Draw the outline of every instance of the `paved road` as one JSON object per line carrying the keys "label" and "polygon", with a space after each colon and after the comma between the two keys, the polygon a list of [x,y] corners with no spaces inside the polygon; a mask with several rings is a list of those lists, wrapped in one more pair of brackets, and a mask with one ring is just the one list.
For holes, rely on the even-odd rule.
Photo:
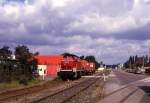
{"label": "paved road", "polygon": [[117,70],[113,70],[109,76],[108,81],[107,79],[106,84],[104,89],[105,95],[104,94],[104,99],[103,99],[97,103],[150,103],[150,97],[146,95],[146,94],[143,90],[138,87],[141,86],[145,85],[150,86],[150,78],[147,76],[138,74],[134,74],[121,71]]}
{"label": "paved road", "polygon": [[141,80],[148,77],[148,76],[140,74],[138,74],[128,73],[123,71],[117,70],[113,70],[114,73],[120,81],[121,83],[121,85],[123,85],[134,82],[140,80]]}

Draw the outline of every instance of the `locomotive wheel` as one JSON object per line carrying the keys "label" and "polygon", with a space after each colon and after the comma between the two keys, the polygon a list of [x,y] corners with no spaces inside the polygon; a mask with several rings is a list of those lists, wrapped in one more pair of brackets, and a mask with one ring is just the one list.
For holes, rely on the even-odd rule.
{"label": "locomotive wheel", "polygon": [[78,72],[78,77],[76,78],[81,78],[81,72]]}
{"label": "locomotive wheel", "polygon": [[68,79],[66,77],[62,77],[61,76],[62,80],[66,81]]}

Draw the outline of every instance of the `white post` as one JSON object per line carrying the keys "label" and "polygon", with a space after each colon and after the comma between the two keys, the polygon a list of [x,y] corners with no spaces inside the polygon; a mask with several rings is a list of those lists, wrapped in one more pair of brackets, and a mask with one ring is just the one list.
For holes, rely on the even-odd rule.
{"label": "white post", "polygon": [[106,77],[104,73],[103,72],[103,77],[104,81],[106,81]]}
{"label": "white post", "polygon": [[43,74],[42,78],[43,76],[43,81],[45,79]]}

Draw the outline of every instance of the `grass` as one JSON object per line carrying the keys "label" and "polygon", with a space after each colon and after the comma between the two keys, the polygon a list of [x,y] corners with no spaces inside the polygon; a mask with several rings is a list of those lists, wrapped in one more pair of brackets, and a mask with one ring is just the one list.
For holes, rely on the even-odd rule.
{"label": "grass", "polygon": [[51,81],[48,81],[47,84],[51,86],[57,85],[58,83],[58,85],[64,82],[65,81],[63,81],[59,78],[57,78]]}
{"label": "grass", "polygon": [[10,89],[15,88],[19,88],[23,87],[32,86],[40,83],[44,81],[36,80],[32,80],[30,81],[29,81],[27,86],[25,86],[21,84],[20,85],[18,81],[12,81],[8,83],[0,83],[0,90]]}
{"label": "grass", "polygon": [[34,80],[36,79],[29,81],[27,86],[31,86],[44,82],[43,80]]}
{"label": "grass", "polygon": [[[27,86],[21,84],[20,85],[18,81],[14,81],[7,83],[0,83],[0,90],[5,90],[9,89],[18,88],[32,86],[42,83],[46,82],[42,80],[32,80],[30,81],[29,81]],[[60,79],[58,78],[55,79],[51,81],[48,81],[45,83],[51,86],[53,86],[64,82]]]}
{"label": "grass", "polygon": [[13,82],[5,83],[0,83],[0,90],[2,90],[12,88],[16,88],[20,87],[20,85],[18,81],[11,81]]}

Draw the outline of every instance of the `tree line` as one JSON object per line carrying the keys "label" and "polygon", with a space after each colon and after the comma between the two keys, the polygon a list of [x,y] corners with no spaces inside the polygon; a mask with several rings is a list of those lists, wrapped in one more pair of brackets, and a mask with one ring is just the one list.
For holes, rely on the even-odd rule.
{"label": "tree line", "polygon": [[[17,81],[22,84],[27,84],[30,80],[34,79],[35,75],[36,73],[37,75],[37,60],[32,57],[35,56],[39,55],[39,53],[38,52],[34,53],[31,52],[27,46],[23,45],[17,45],[19,46],[15,47],[14,52],[8,46],[4,46],[1,48],[0,49],[0,83],[5,82]],[[68,53],[64,53],[61,55],[65,56],[69,55],[70,56],[76,56],[80,58],[81,59],[88,60],[86,61],[92,62],[96,64],[96,68],[98,68],[100,65],[94,56],[80,56],[80,57],[76,55]]]}
{"label": "tree line", "polygon": [[95,66],[97,70],[100,66],[100,63],[98,62],[94,56],[90,55],[91,56],[87,56],[83,58],[83,55],[82,58],[84,59],[88,61],[88,62],[92,62],[95,63]]}
{"label": "tree line", "polygon": [[20,83],[27,84],[27,82],[33,79],[34,79],[34,74],[35,74],[37,70],[36,71],[37,67],[37,60],[33,58],[34,55],[38,55],[38,53],[31,53],[28,47],[24,45],[18,45],[15,49],[13,53],[9,46],[4,46],[1,48],[0,49],[0,83],[5,82],[10,82],[14,80],[18,81]]}
{"label": "tree line", "polygon": [[150,63],[150,57],[147,55],[140,57],[136,55],[137,56],[130,56],[128,60],[124,63],[124,67],[127,68],[133,68],[142,67],[146,65],[149,65]]}

